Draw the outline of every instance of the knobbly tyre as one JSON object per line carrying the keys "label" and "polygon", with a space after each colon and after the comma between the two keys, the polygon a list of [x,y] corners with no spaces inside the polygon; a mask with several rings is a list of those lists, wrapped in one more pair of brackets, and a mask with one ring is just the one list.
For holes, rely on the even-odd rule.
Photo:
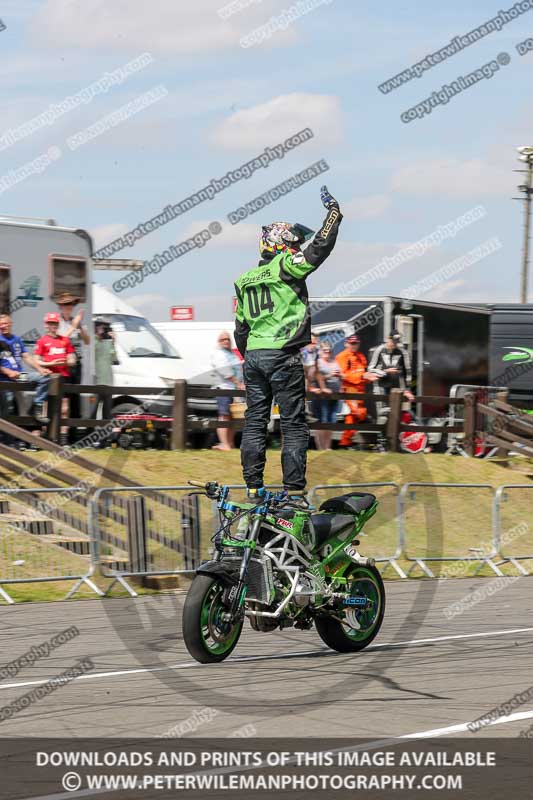
{"label": "knobbly tyre", "polygon": [[375,638],[382,624],[385,608],[385,595],[383,582],[372,558],[365,558],[356,550],[360,542],[355,538],[369,518],[375,514],[378,503],[372,494],[352,492],[322,502],[319,513],[288,503],[286,493],[265,492],[256,503],[229,501],[229,488],[214,482],[203,483],[188,481],[192,485],[202,489],[209,498],[217,501],[221,526],[213,538],[215,558],[201,564],[186,597],[183,613],[183,638],[189,653],[200,663],[220,662],[229,656],[237,645],[246,616],[254,630],[268,632],[293,626],[305,630],[315,625],[320,638],[331,648],[340,652],[355,652],[364,648]]}

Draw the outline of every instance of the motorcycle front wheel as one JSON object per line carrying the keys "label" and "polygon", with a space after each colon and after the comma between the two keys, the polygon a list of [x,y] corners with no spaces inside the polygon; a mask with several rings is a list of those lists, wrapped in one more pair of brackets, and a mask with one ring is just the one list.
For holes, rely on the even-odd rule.
{"label": "motorcycle front wheel", "polygon": [[378,571],[375,567],[359,566],[350,571],[348,578],[348,588],[351,597],[367,597],[367,607],[359,609],[350,607],[346,612],[346,624],[329,616],[317,617],[315,622],[317,631],[322,640],[331,648],[339,652],[355,652],[363,649],[373,640],[379,631],[383,620],[385,609],[385,592],[382,578]]}
{"label": "motorcycle front wheel", "polygon": [[243,627],[243,618],[229,626],[223,622],[222,614],[227,612],[227,608],[222,602],[222,597],[225,587],[217,578],[207,575],[198,575],[194,579],[188,592],[183,609],[182,626],[183,638],[188,651],[195,660],[201,663],[214,663],[221,662],[229,656],[237,644]]}

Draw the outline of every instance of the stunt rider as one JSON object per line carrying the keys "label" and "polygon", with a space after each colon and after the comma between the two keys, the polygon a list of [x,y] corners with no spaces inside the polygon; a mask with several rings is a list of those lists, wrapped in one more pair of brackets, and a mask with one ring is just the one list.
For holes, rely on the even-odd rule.
{"label": "stunt rider", "polygon": [[311,325],[306,278],[321,265],[333,250],[342,218],[338,203],[324,185],[321,190],[321,200],[328,212],[320,230],[303,252],[300,247],[313,236],[313,231],[300,224],[277,222],[263,227],[260,243],[261,258],[258,266],[241,275],[235,283],[237,301],[235,341],[245,360],[244,367],[247,407],[241,447],[241,461],[249,498],[258,499],[262,494],[266,452],[267,431],[273,397],[279,406],[281,422],[283,483],[291,502],[303,504],[306,481],[306,467],[309,432],[305,414],[305,379],[300,349],[311,342]]}

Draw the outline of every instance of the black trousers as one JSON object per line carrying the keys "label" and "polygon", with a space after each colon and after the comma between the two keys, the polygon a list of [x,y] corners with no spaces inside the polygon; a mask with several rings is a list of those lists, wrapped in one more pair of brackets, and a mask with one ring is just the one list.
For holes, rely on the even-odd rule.
{"label": "black trousers", "polygon": [[241,446],[241,461],[246,485],[251,488],[262,488],[266,456],[267,429],[271,414],[271,407],[273,398],[279,406],[281,423],[283,484],[288,489],[304,490],[306,483],[306,469],[309,432],[305,412],[305,384],[302,360],[300,353],[288,353],[282,350],[253,350],[246,353],[244,367],[247,407],[245,414],[245,425]]}

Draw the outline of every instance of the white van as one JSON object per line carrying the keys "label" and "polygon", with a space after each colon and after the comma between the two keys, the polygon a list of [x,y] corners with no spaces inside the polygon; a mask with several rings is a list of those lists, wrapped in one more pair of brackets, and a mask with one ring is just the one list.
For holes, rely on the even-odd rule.
{"label": "white van", "polygon": [[[93,318],[103,320],[109,323],[113,331],[118,364],[113,367],[113,385],[124,387],[150,387],[173,388],[175,380],[184,377],[182,361],[179,355],[164,337],[141,313],[104,287],[98,284],[92,284],[92,302]],[[153,413],[170,413],[173,400],[171,396],[154,399],[137,392],[133,395],[125,394],[114,398],[113,403],[114,412],[126,413],[134,409],[140,399],[148,401],[152,400],[149,411]]]}
{"label": "white van", "polygon": [[218,322],[174,321],[158,322],[153,323],[153,327],[168,341],[179,355],[181,360],[181,376],[192,383],[204,383],[213,385],[217,377],[212,373],[211,362],[212,354],[216,347],[219,334],[223,331],[228,331],[233,339],[233,332],[235,325],[235,320]]}

